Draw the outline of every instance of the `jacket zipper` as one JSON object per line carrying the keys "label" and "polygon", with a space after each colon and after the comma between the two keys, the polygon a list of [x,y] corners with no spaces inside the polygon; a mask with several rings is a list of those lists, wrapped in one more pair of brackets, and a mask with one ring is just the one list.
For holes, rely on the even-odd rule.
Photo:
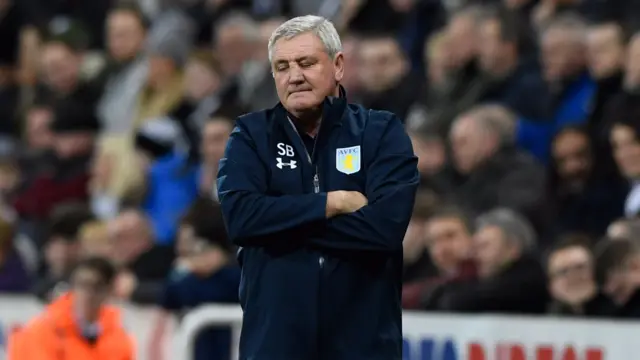
{"label": "jacket zipper", "polygon": [[288,118],[289,121],[294,130],[299,137],[300,141],[301,141],[306,153],[307,157],[309,163],[314,169],[313,183],[314,193],[319,193],[320,189],[319,172],[317,164],[314,164],[313,161],[319,134],[314,138],[314,142],[311,154],[310,155],[308,151],[301,136],[292,121]]}
{"label": "jacket zipper", "polygon": [[[292,121],[288,118],[291,125],[301,141],[306,153],[309,164],[314,168],[313,185],[314,189],[314,193],[319,193],[320,189],[319,172],[317,164],[314,164],[313,161],[319,134],[314,138],[314,143],[311,154],[309,154],[308,150],[301,136]],[[321,269],[324,268],[324,264],[325,260],[324,256],[320,255],[318,259],[318,264]]]}

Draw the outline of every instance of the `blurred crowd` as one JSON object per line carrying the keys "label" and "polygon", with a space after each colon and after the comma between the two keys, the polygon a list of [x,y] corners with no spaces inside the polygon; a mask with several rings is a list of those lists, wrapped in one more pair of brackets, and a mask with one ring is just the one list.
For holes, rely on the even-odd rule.
{"label": "blurred crowd", "polygon": [[346,67],[344,83],[349,101],[393,112],[404,119],[417,153],[422,181],[410,227],[404,241],[403,307],[435,311],[581,315],[626,318],[640,316],[640,99],[640,2],[633,0],[458,0],[90,0],[0,0],[0,247],[0,292],[32,293],[46,301],[66,289],[70,269],[79,258],[89,255],[106,256],[119,266],[114,293],[122,300],[155,305],[177,314],[206,302],[236,302],[240,274],[222,222],[215,189],[217,167],[236,116],[277,104],[266,45],[273,30],[288,17],[316,13],[332,20],[341,31]]}

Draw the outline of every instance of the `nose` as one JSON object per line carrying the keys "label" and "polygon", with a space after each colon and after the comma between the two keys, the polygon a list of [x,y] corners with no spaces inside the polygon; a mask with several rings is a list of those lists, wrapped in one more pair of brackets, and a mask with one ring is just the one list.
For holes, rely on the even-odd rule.
{"label": "nose", "polygon": [[304,82],[304,78],[303,74],[301,70],[298,66],[292,66],[289,71],[289,83],[292,84],[300,84]]}

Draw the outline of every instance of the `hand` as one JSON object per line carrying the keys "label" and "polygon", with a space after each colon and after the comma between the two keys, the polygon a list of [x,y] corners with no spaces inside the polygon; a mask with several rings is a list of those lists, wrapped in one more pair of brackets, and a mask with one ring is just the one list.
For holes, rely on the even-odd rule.
{"label": "hand", "polygon": [[368,201],[364,195],[356,191],[334,191],[327,194],[326,216],[329,218],[342,214],[346,214],[354,212],[367,205]]}
{"label": "hand", "polygon": [[131,296],[136,287],[137,287],[138,281],[136,277],[132,272],[127,271],[119,274],[116,279],[115,284],[115,294],[119,299],[126,300],[130,299]]}

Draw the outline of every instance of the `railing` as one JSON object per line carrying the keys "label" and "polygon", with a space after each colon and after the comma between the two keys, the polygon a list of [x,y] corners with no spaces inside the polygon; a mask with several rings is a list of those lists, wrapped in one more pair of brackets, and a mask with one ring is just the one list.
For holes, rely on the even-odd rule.
{"label": "railing", "polygon": [[195,339],[198,333],[208,327],[222,325],[231,327],[232,333],[232,340],[231,359],[234,360],[238,359],[238,349],[240,330],[242,322],[242,311],[240,307],[236,305],[216,305],[214,306],[202,306],[190,311],[182,320],[177,336],[177,343],[176,341],[177,352],[181,359],[188,360],[193,359]]}

